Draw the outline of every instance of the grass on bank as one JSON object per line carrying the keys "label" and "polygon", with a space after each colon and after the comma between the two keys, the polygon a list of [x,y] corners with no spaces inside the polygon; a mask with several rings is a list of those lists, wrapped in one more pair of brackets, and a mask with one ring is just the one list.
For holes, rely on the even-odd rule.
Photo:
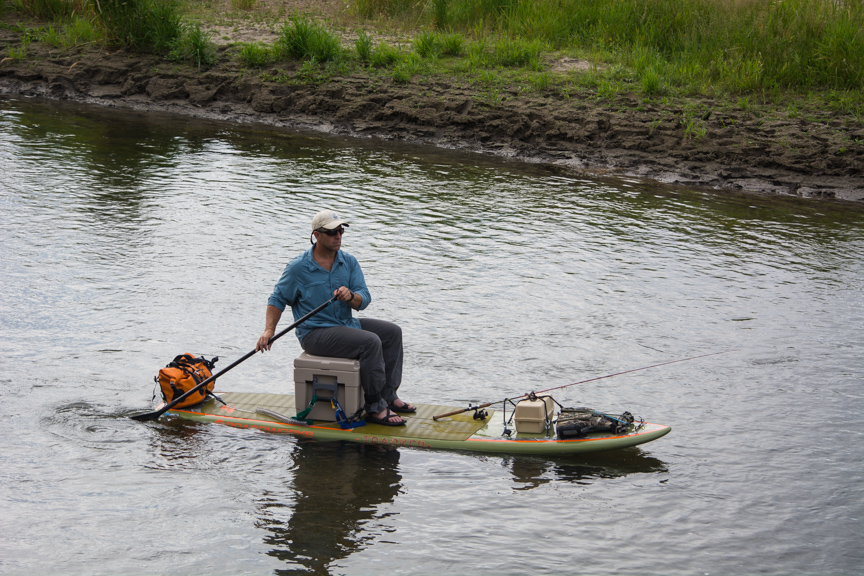
{"label": "grass on bank", "polygon": [[[281,22],[269,22],[279,30],[275,43],[236,44],[228,53],[245,66],[261,69],[291,60],[303,62],[299,81],[317,81],[361,67],[389,74],[396,82],[407,82],[418,75],[462,75],[492,89],[509,81],[535,91],[554,90],[566,97],[572,92],[588,90],[605,99],[622,92],[636,92],[652,98],[687,95],[741,95],[779,100],[786,94],[821,94],[835,108],[852,111],[860,117],[864,108],[864,4],[859,0],[787,0],[768,2],[749,0],[366,0],[347,0],[338,21],[325,22],[298,15],[283,17],[261,0],[229,0],[235,15],[259,23],[269,18],[281,18]],[[187,14],[220,13],[225,4],[210,0],[86,0],[5,0],[7,7],[53,22],[32,38],[61,48],[85,42],[101,42],[207,66],[215,61],[216,52],[210,36],[202,27],[183,21]],[[550,72],[548,62],[561,54],[590,60],[594,65],[589,71],[576,74]],[[289,75],[278,71],[267,73],[287,82]],[[393,33],[409,40],[393,44]],[[314,12],[316,4],[310,1],[307,7]]]}
{"label": "grass on bank", "polygon": [[0,0],[0,9],[16,11],[50,23],[40,28],[28,30],[22,40],[22,49],[7,57],[22,57],[27,48],[23,45],[35,40],[43,42],[55,48],[65,49],[90,43],[100,43],[107,46],[124,48],[134,51],[161,54],[170,59],[187,61],[200,67],[214,64],[216,51],[208,33],[196,25],[183,23],[182,5],[175,0]]}
{"label": "grass on bank", "polygon": [[403,0],[354,0],[353,4],[359,18],[394,18],[426,28],[460,32],[474,36],[493,35],[543,42],[556,50],[579,50],[597,53],[606,63],[625,65],[651,85],[656,77],[668,84],[685,86],[696,93],[709,84],[728,92],[750,92],[780,89],[864,89],[864,4],[859,0],[627,0],[429,0],[414,2]]}

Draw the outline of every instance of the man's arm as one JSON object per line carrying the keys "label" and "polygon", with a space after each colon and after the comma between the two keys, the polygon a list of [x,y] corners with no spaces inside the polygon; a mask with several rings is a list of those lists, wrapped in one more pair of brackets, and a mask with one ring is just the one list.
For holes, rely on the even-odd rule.
{"label": "man's arm", "polygon": [[350,290],[354,292],[354,297],[350,299],[350,304],[353,309],[362,310],[366,308],[371,301],[371,295],[366,285],[364,276],[361,267],[353,256],[350,265],[350,275],[349,282]]}
{"label": "man's arm", "polygon": [[275,330],[283,312],[282,310],[272,305],[268,305],[266,311],[265,330],[259,338],[256,344],[256,351],[261,351],[270,350],[271,346],[269,341],[275,334]]}

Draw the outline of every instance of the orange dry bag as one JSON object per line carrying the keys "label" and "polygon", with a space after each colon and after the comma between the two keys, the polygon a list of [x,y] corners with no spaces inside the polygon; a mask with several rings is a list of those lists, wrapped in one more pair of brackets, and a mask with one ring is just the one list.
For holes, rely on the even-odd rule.
{"label": "orange dry bag", "polygon": [[[187,353],[178,356],[164,368],[160,370],[157,379],[165,402],[170,402],[179,397],[211,376],[214,365],[218,360],[218,356],[209,361],[203,357],[197,358],[191,354]],[[184,407],[203,402],[214,388],[215,379],[203,388],[192,394],[175,406]]]}

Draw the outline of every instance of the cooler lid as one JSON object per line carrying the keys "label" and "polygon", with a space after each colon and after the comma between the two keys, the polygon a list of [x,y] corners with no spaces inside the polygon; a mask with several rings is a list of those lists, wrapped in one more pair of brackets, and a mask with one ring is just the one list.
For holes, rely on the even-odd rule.
{"label": "cooler lid", "polygon": [[308,354],[305,351],[294,360],[294,367],[299,368],[329,370],[344,371],[350,372],[355,371],[359,371],[359,360],[345,358],[325,357]]}

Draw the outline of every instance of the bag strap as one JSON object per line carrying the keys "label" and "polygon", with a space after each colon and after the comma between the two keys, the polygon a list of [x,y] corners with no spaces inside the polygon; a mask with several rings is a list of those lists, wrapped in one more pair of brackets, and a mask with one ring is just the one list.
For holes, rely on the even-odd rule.
{"label": "bag strap", "polygon": [[194,356],[190,354],[182,354],[175,357],[166,367],[180,368],[184,365],[190,364],[190,361],[195,360]]}
{"label": "bag strap", "polygon": [[306,419],[308,415],[311,411],[318,399],[318,395],[313,395],[312,399],[306,409],[298,413],[298,414],[293,417],[298,420],[302,420],[311,425],[314,421]]}
{"label": "bag strap", "polygon": [[200,363],[204,364],[209,370],[213,370],[217,361],[219,360],[218,355],[211,360],[207,360],[203,355],[199,358],[187,353],[175,357],[166,367],[183,368],[183,366],[193,366]]}
{"label": "bag strap", "polygon": [[[362,408],[355,413],[351,418],[347,417],[336,397],[332,397],[325,399],[330,401],[331,405],[335,412],[336,420],[342,430],[351,429],[367,425],[365,420],[358,420],[358,416],[362,413]],[[297,414],[294,419],[303,421],[309,424],[313,424],[315,422],[306,418],[320,398],[315,394],[312,398],[307,408]]]}
{"label": "bag strap", "polygon": [[360,410],[350,418],[347,417],[337,399],[335,397],[331,399],[331,406],[334,408],[337,422],[343,430],[348,429],[352,429],[366,425],[365,420],[355,420],[355,418],[360,412]]}

